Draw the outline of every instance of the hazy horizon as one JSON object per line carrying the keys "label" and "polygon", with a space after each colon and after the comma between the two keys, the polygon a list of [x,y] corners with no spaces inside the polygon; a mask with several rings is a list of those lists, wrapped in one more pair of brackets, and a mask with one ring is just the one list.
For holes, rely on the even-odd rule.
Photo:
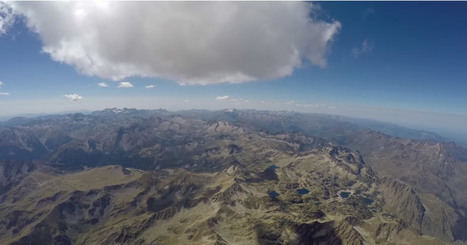
{"label": "hazy horizon", "polygon": [[[54,114],[65,111],[92,110],[115,107],[123,107],[144,109],[165,108],[170,110],[243,108],[321,113],[371,119],[424,129],[434,129],[467,135],[467,109],[465,74],[467,33],[461,31],[466,20],[467,3],[459,2],[357,2],[347,3],[325,2],[312,3],[298,2],[275,2],[271,3],[235,2],[170,3],[158,2],[6,2],[0,4],[0,117],[34,113]],[[172,25],[185,28],[164,28]]]}
{"label": "hazy horizon", "polygon": [[278,110],[261,108],[238,108],[230,107],[210,109],[203,108],[177,109],[170,109],[161,107],[145,108],[128,107],[122,106],[124,107],[108,107],[92,109],[86,109],[65,111],[61,111],[45,113],[37,112],[39,113],[31,113],[17,114],[9,116],[0,116],[0,122],[7,121],[16,117],[23,117],[32,118],[40,116],[55,115],[60,115],[72,113],[82,113],[86,114],[101,110],[117,108],[118,109],[123,109],[152,110],[156,110],[160,109],[172,112],[191,110],[196,110],[219,111],[231,109],[245,110],[274,111],[280,112],[282,111],[300,113],[314,113],[322,115],[337,116],[341,116],[349,119],[353,119],[373,121],[385,124],[391,124],[410,129],[431,132],[443,137],[447,140],[452,140],[461,145],[467,148],[467,132],[460,131],[453,129],[429,126],[415,123],[405,123],[394,120],[386,120],[361,116],[357,116],[350,114],[337,114],[318,112],[310,112],[295,110],[282,109]]}

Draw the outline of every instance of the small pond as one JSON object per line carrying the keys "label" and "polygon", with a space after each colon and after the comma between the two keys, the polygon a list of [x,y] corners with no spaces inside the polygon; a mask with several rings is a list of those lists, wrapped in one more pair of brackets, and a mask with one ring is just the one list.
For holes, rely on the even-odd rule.
{"label": "small pond", "polygon": [[278,166],[274,165],[270,166],[265,170],[275,170],[279,168]]}
{"label": "small pond", "polygon": [[302,189],[297,189],[298,194],[302,195],[310,193],[309,192],[309,190],[305,188],[300,188]]}
{"label": "small pond", "polygon": [[348,198],[350,196],[351,192],[347,192],[344,191],[340,192],[341,199],[342,198]]}
{"label": "small pond", "polygon": [[270,191],[268,194],[269,196],[274,197],[278,197],[280,194],[275,191]]}
{"label": "small pond", "polygon": [[364,203],[368,205],[370,205],[375,201],[369,198],[363,198]]}

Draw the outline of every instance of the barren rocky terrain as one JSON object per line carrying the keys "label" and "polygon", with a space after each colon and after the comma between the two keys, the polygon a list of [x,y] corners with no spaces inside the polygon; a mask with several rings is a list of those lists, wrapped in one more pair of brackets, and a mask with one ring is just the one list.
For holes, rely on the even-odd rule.
{"label": "barren rocky terrain", "polygon": [[73,114],[14,119],[3,123],[0,129],[0,238],[1,244],[451,244],[466,241],[467,220],[465,215],[467,200],[464,192],[466,165],[462,158],[464,149],[433,134],[428,137],[426,132],[401,130],[406,134],[422,136],[417,139],[401,138],[379,132],[340,118],[322,115],[247,111],[190,111],[173,113],[162,110],[144,111],[129,109],[108,109],[88,114]]}

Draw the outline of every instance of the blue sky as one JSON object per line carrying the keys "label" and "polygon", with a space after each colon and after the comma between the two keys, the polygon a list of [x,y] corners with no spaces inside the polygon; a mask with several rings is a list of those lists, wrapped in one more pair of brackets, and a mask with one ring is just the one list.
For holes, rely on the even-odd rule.
{"label": "blue sky", "polygon": [[[0,37],[0,95],[0,117],[31,113],[49,113],[80,110],[94,110],[109,107],[164,108],[172,110],[199,108],[211,109],[244,108],[330,113],[383,120],[428,129],[442,129],[467,133],[467,23],[467,2],[321,2],[314,4],[310,19],[316,25],[295,29],[301,22],[293,22],[296,9],[288,16],[284,8],[263,15],[262,5],[250,7],[245,3],[238,9],[253,12],[240,14],[247,20],[264,21],[259,29],[239,24],[240,20],[235,18],[225,21],[237,36],[216,40],[208,48],[195,40],[205,40],[197,34],[190,40],[183,40],[192,33],[162,32],[150,36],[153,42],[164,46],[153,57],[166,50],[181,49],[177,42],[189,51],[161,54],[163,61],[174,62],[172,66],[161,65],[159,60],[150,60],[150,69],[124,67],[128,72],[110,70],[128,58],[142,67],[148,58],[132,57],[146,52],[128,44],[140,42],[138,33],[127,34],[133,38],[126,44],[119,35],[110,43],[93,42],[98,48],[90,48],[83,51],[94,64],[102,57],[114,61],[100,70],[88,69],[81,56],[73,56],[78,50],[69,48],[66,54],[58,53],[64,50],[59,37],[67,21],[53,29],[43,28],[56,14],[56,22],[62,14],[74,13],[77,19],[81,15],[94,13],[87,6],[78,9],[74,6],[59,8],[47,18],[40,8],[49,6],[11,6],[17,13],[14,21],[4,24],[5,31]],[[313,43],[299,48],[301,62],[288,64],[292,69],[281,73],[273,71],[273,67],[288,67],[272,53],[281,51],[279,46],[251,56],[243,50],[260,50],[270,42],[251,38],[251,31],[260,32],[270,30],[280,33],[278,44],[301,44],[302,40]],[[211,58],[202,55],[209,54],[212,46],[218,48],[221,61],[204,65],[203,61]],[[94,57],[92,52],[99,52],[117,42],[115,52]],[[76,33],[63,32],[71,39],[83,36],[83,29],[77,29]],[[21,16],[21,12],[30,8],[37,12],[37,17]],[[239,70],[229,70],[221,65],[215,70],[208,70],[222,62]],[[194,68],[179,63],[191,59],[197,64]],[[119,82],[131,82],[132,88],[118,88]],[[95,21],[106,27],[113,24],[97,17]],[[308,28],[313,28],[314,36],[305,36],[302,32]],[[266,57],[246,66],[241,65],[262,55]],[[282,24],[276,20],[290,23],[281,30],[273,29]],[[76,94],[80,97],[73,102],[64,95]],[[207,19],[203,22],[207,30],[215,29]],[[205,52],[197,57],[196,47],[206,48]],[[183,21],[171,27],[165,22],[164,28],[183,27]],[[132,28],[130,22],[114,28]],[[327,34],[332,32],[332,38],[319,43]],[[169,15],[164,19],[154,20],[161,22],[175,18]],[[299,3],[294,8],[303,8],[307,4]],[[109,87],[99,87],[100,82],[105,82]],[[179,12],[179,7],[167,7]],[[197,33],[205,31],[202,25]],[[158,43],[161,38],[170,41]],[[287,34],[294,38],[283,39]],[[222,73],[222,78],[212,75]],[[267,63],[277,59],[279,63]],[[192,5],[182,8],[197,8]],[[329,23],[325,27],[318,23]],[[130,10],[124,13],[132,16]],[[218,11],[216,7],[208,11]],[[148,90],[147,85],[155,85]]]}

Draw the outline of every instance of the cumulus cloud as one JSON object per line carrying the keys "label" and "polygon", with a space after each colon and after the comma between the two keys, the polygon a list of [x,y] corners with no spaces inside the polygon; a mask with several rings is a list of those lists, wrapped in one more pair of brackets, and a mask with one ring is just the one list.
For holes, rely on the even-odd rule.
{"label": "cumulus cloud", "polygon": [[218,96],[214,99],[218,101],[227,100],[230,98],[228,95],[224,95],[226,96]]}
{"label": "cumulus cloud", "polygon": [[15,17],[12,8],[9,7],[6,3],[2,2],[0,2],[0,35],[5,33],[9,27],[13,24]]}
{"label": "cumulus cloud", "polygon": [[77,101],[83,99],[83,97],[75,93],[76,94],[65,94],[64,96],[70,100],[73,101]]}
{"label": "cumulus cloud", "polygon": [[155,88],[155,85],[149,85],[145,86],[146,89],[150,89]]}
{"label": "cumulus cloud", "polygon": [[97,86],[102,87],[108,87],[108,84],[105,82],[101,82],[97,84],[99,85]]}
{"label": "cumulus cloud", "polygon": [[120,82],[118,86],[116,87],[121,88],[130,88],[134,87],[132,83],[128,82]]}
{"label": "cumulus cloud", "polygon": [[131,2],[113,1],[109,2],[95,1],[77,2],[73,1],[41,2],[7,2],[15,14],[23,15],[29,28],[36,32],[42,41],[42,51],[50,55],[53,60],[71,65],[83,74],[119,81],[131,76],[156,77],[177,81],[181,84],[213,84],[226,82],[237,83],[249,81],[275,79],[289,75],[296,69],[307,63],[322,67],[326,66],[326,53],[331,42],[341,27],[338,21],[323,22],[315,17],[318,10],[312,3],[300,2]]}
{"label": "cumulus cloud", "polygon": [[365,39],[361,45],[362,46],[356,47],[355,46],[352,50],[352,53],[355,58],[357,58],[364,54],[369,53],[373,51],[374,46],[373,42],[369,41],[370,40]]}

